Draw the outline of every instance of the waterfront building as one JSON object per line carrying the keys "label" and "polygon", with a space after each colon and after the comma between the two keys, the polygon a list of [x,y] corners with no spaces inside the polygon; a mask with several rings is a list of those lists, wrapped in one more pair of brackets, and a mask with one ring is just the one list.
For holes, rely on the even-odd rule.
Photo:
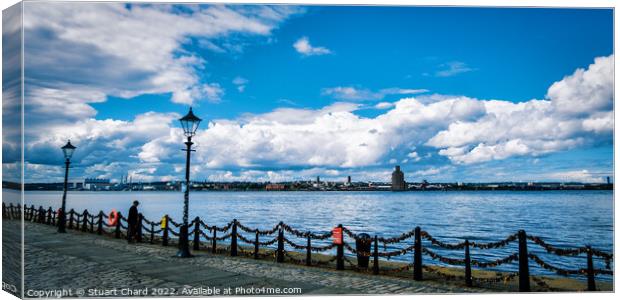
{"label": "waterfront building", "polygon": [[110,179],[94,178],[86,178],[83,184],[83,188],[87,190],[109,190],[111,185],[110,183]]}
{"label": "waterfront building", "polygon": [[285,190],[286,186],[283,184],[282,184],[271,183],[266,185],[265,189],[269,191],[280,191]]}
{"label": "waterfront building", "polygon": [[392,174],[391,183],[392,181],[391,190],[394,191],[404,191],[407,189],[407,185],[404,179],[404,173],[401,171],[400,166],[395,166],[395,170]]}

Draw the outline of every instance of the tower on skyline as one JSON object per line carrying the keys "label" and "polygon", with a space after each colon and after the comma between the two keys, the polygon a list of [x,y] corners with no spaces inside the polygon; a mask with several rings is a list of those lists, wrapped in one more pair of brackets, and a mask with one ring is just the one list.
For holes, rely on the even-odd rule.
{"label": "tower on skyline", "polygon": [[394,191],[404,191],[408,188],[404,179],[404,173],[401,171],[400,166],[395,166],[395,170],[392,174],[392,178],[391,183],[392,181],[391,190]]}

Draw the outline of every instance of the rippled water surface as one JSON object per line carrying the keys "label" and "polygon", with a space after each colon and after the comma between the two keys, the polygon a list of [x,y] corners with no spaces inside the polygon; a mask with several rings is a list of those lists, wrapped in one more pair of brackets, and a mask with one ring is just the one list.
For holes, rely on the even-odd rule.
{"label": "rippled water surface", "polygon": [[[484,242],[500,240],[520,229],[530,234],[542,237],[547,242],[560,247],[579,247],[589,244],[597,248],[608,251],[613,251],[613,191],[560,191],[526,192],[502,191],[456,192],[406,192],[402,193],[382,192],[192,192],[190,196],[190,220],[196,216],[211,224],[223,225],[235,218],[247,226],[267,229],[282,221],[299,230],[323,232],[340,223],[359,233],[363,232],[386,237],[395,236],[419,226],[438,239],[455,242],[467,238],[476,241]],[[125,213],[133,200],[140,200],[140,211],[150,220],[158,220],[166,213],[176,220],[181,221],[183,195],[179,192],[70,192],[67,199],[68,207],[81,211],[87,209],[92,212],[107,211],[113,208]],[[61,192],[26,192],[26,204],[59,207],[61,199]],[[530,242],[530,249],[558,266],[569,268],[585,268],[585,258],[579,257],[560,258],[545,254],[542,249]],[[516,251],[516,242],[506,248],[491,250],[472,250],[474,258],[491,260],[499,258]],[[445,251],[434,249],[442,254],[459,258],[463,256],[459,251]],[[410,245],[412,240],[398,245],[388,245],[385,249],[393,249]],[[499,270],[516,270],[516,264],[499,266]],[[393,259],[411,260],[410,254]],[[534,273],[544,272],[531,263]],[[599,260],[597,267],[605,267]],[[425,263],[430,263],[430,258],[425,257]]]}

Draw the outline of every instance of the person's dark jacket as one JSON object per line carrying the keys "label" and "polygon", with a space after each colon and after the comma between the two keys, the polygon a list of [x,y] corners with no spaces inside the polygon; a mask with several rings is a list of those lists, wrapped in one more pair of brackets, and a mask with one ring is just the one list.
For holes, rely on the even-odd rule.
{"label": "person's dark jacket", "polygon": [[129,209],[129,213],[127,219],[129,224],[137,224],[138,222],[138,211],[136,206],[134,205]]}

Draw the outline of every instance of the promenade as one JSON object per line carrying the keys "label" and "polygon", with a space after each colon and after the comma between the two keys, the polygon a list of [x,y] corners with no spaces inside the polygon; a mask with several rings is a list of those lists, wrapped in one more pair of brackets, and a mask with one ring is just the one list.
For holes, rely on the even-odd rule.
{"label": "promenade", "polygon": [[[229,291],[229,295],[268,294],[391,294],[484,292],[489,290],[425,281],[419,282],[405,279],[301,266],[247,258],[216,255],[201,251],[195,251],[196,258],[180,259],[173,257],[176,252],[176,248],[147,244],[129,244],[124,240],[74,231],[64,234],[58,234],[53,226],[25,222],[25,291],[32,293],[63,289],[72,292],[72,296],[126,296],[121,293],[145,293],[149,296],[201,296],[217,291],[222,295]],[[19,243],[19,223],[14,221],[3,221],[3,235],[12,242]]]}

